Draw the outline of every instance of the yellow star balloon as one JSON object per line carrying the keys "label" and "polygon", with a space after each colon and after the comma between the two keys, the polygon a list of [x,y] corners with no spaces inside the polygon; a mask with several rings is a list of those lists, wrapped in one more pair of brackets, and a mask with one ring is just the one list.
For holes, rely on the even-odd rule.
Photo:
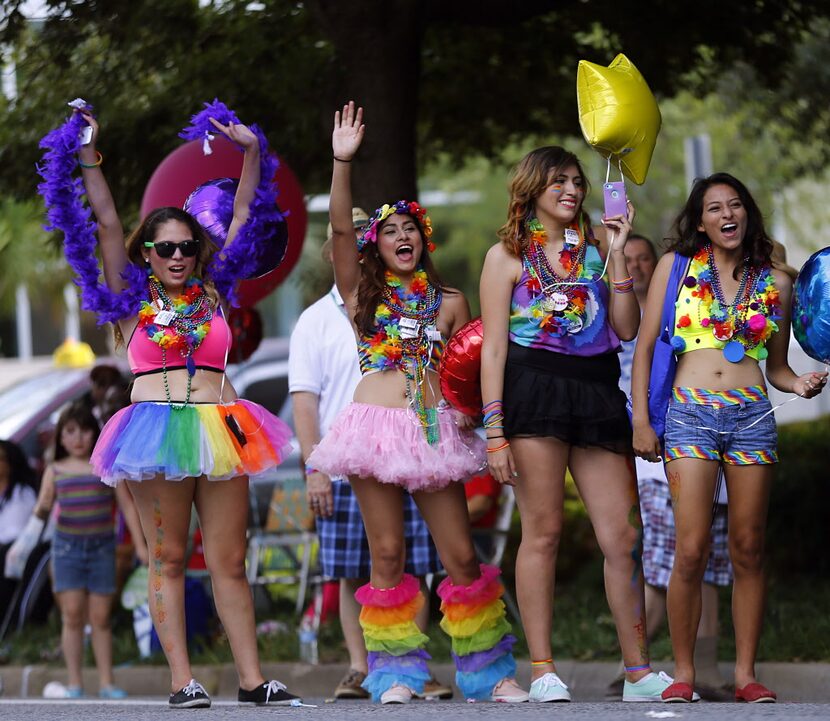
{"label": "yellow star balloon", "polygon": [[587,142],[611,162],[620,163],[623,173],[636,184],[642,185],[645,181],[662,120],[657,103],[644,78],[631,61],[623,54],[619,54],[607,68],[581,59],[577,73],[577,98],[580,126]]}

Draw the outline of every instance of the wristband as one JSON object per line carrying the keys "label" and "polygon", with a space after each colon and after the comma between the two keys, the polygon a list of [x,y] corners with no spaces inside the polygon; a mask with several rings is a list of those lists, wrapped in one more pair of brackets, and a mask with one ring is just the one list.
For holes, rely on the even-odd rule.
{"label": "wristband", "polygon": [[332,156],[334,160],[339,162],[348,163],[352,162],[352,159],[346,159],[340,158],[336,156]]}
{"label": "wristband", "polygon": [[316,469],[309,465],[305,465],[305,475],[308,476],[315,473],[320,472]]}
{"label": "wristband", "polygon": [[101,166],[103,161],[103,157],[100,151],[96,151],[97,159],[95,163],[91,164],[87,164],[79,160],[80,167],[87,169],[89,169]]}

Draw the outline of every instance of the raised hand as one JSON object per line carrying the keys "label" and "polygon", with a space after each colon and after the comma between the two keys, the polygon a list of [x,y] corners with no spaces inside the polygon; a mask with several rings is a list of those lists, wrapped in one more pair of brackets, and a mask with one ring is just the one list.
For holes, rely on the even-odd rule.
{"label": "raised hand", "polygon": [[626,216],[620,215],[603,218],[603,224],[608,230],[608,240],[612,252],[622,253],[628,238],[636,213],[633,205],[629,200],[627,204],[628,212]]}
{"label": "raised hand", "polygon": [[357,108],[356,112],[354,101],[350,101],[348,104],[344,105],[342,111],[335,111],[334,126],[332,137],[333,157],[342,161],[348,161],[353,158],[362,142],[366,126],[362,124],[363,114],[363,108]]}
{"label": "raised hand", "polygon": [[223,133],[227,138],[247,151],[250,149],[258,149],[258,140],[256,135],[244,124],[237,124],[231,123],[224,125],[213,118],[208,118],[216,129]]}
{"label": "raised hand", "polygon": [[90,142],[87,146],[82,146],[81,150],[87,148],[94,153],[99,133],[99,126],[96,119],[91,113],[91,112],[85,109],[74,109],[73,112],[81,115],[89,126],[92,128],[92,137]]}

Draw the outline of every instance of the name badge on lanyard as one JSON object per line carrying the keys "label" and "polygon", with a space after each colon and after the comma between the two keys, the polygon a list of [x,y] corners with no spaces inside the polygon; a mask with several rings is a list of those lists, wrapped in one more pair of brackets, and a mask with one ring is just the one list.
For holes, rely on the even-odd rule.
{"label": "name badge on lanyard", "polygon": [[427,338],[433,342],[440,342],[442,339],[441,333],[435,325],[428,325],[426,329]]}
{"label": "name badge on lanyard", "polygon": [[418,337],[420,330],[420,324],[416,319],[404,317],[401,317],[399,324],[400,331],[402,339],[413,339]]}
{"label": "name badge on lanyard", "polygon": [[160,310],[156,315],[154,319],[155,324],[163,326],[168,326],[175,318],[175,312],[168,310]]}

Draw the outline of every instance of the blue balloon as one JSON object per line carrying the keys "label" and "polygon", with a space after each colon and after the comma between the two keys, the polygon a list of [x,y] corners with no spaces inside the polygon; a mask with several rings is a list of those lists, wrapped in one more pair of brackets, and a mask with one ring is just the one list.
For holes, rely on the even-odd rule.
{"label": "blue balloon", "polygon": [[[206,182],[198,187],[189,195],[184,204],[183,209],[194,217],[206,230],[218,247],[224,246],[230,224],[233,218],[233,205],[235,193],[239,183],[238,179],[228,178],[218,178]],[[286,222],[282,220],[273,230],[272,238],[262,253],[257,266],[250,278],[257,278],[275,269],[281,262],[287,249],[288,235]]]}
{"label": "blue balloon", "polygon": [[812,255],[806,262],[799,273],[794,285],[792,301],[792,327],[794,336],[807,355],[823,363],[830,363],[830,247],[826,247]]}

